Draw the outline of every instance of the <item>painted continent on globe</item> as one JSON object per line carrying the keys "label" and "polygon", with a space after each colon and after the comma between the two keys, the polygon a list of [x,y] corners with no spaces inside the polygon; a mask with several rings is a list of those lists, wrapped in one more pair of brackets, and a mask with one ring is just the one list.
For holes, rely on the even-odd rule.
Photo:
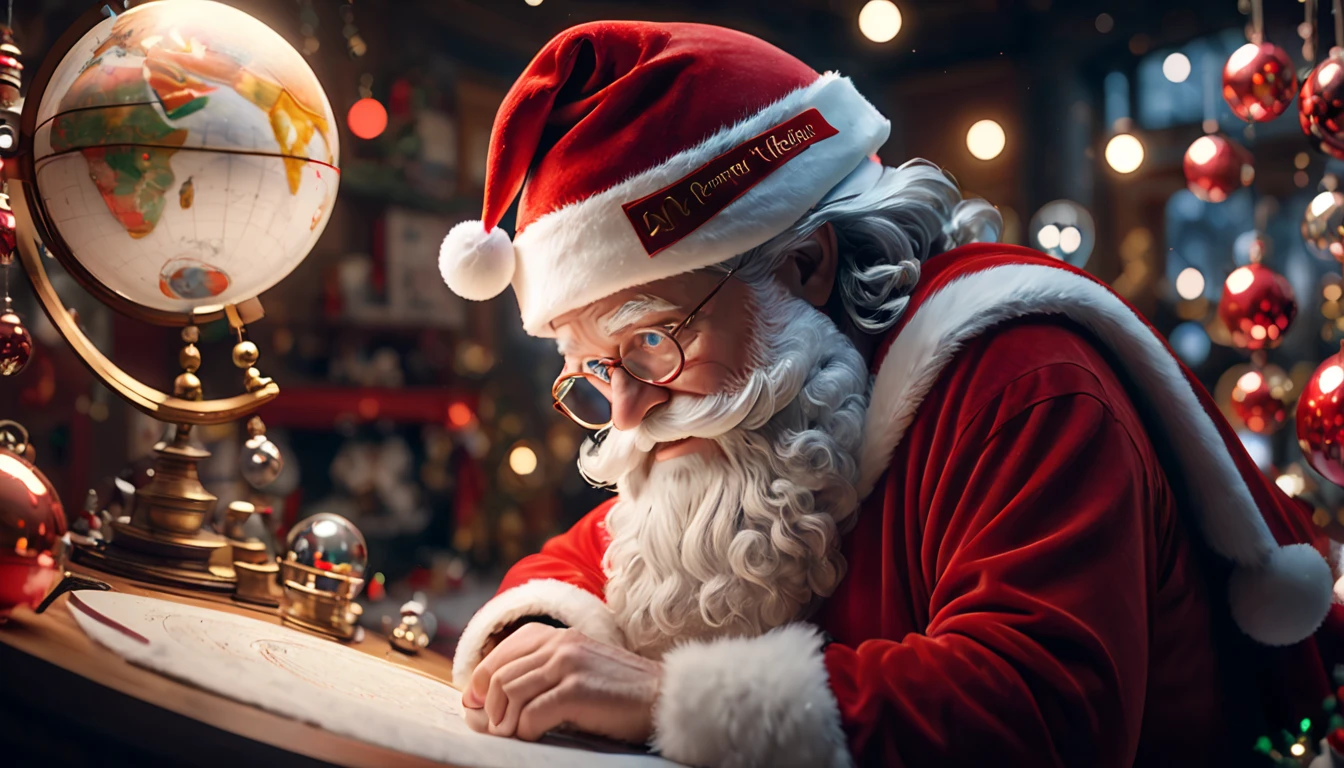
{"label": "painted continent on globe", "polygon": [[273,31],[237,9],[207,0],[159,0],[104,21],[82,39],[57,67],[39,108],[39,126],[35,142],[37,182],[50,223],[78,261],[100,282],[139,304],[172,311],[245,300],[273,285],[302,260],[324,227],[336,194],[338,146],[332,110],[317,80],[300,55]]}

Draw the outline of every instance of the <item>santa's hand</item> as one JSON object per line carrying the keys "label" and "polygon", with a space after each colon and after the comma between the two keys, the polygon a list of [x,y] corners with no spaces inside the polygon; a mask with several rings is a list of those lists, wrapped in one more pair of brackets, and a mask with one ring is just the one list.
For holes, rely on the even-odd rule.
{"label": "santa's hand", "polygon": [[533,740],[562,725],[633,743],[644,743],[652,736],[654,707],[662,674],[660,663],[591,639],[577,631],[532,623],[519,628],[491,651],[475,670],[462,699],[466,723],[476,731]]}

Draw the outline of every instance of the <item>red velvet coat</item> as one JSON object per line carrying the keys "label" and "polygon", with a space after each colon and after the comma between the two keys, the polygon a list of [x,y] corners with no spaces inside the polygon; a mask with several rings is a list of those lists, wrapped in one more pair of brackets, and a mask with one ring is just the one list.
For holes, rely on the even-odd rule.
{"label": "red velvet coat", "polygon": [[[1198,533],[1232,512],[1192,513],[1202,478],[1189,471],[1160,389],[1120,344],[1101,340],[1113,331],[1049,296],[1035,305],[1017,288],[960,318],[930,298],[939,294],[973,305],[956,278],[1024,265],[1058,270],[1075,298],[1088,278],[1017,248],[974,245],[930,260],[910,309],[878,355],[867,452],[883,462],[864,471],[874,484],[843,544],[849,574],[811,621],[827,635],[827,644],[744,644],[715,672],[715,646],[669,654],[656,742],[668,756],[697,763],[845,763],[844,749],[806,762],[795,758],[811,746],[841,737],[852,761],[866,765],[1074,765],[1083,766],[1243,764],[1267,717],[1283,722],[1315,713],[1330,689],[1315,640],[1275,649],[1253,643],[1236,629],[1226,608],[1230,544]],[[464,635],[456,660],[461,681],[488,648],[489,636],[522,616],[546,614],[617,644],[621,635],[584,596],[602,597],[607,503],[508,572],[499,596],[482,610]],[[1258,472],[1197,384],[1190,388],[1222,442],[1219,460],[1238,474],[1278,543],[1317,541],[1304,511]],[[769,658],[770,691],[800,703],[752,702],[751,682],[734,694],[733,669]],[[881,397],[887,356],[920,357],[915,335],[927,340],[943,363],[912,362],[895,395]],[[718,733],[714,722],[732,714],[704,702],[732,694],[733,707],[758,714],[762,738],[738,720],[735,732]],[[802,675],[792,689],[783,677],[818,660],[833,705]],[[935,334],[981,322],[952,345]],[[708,691],[687,680],[716,677]],[[1006,306],[1017,308],[990,321],[981,320]],[[1039,287],[1035,271],[1024,284]]]}

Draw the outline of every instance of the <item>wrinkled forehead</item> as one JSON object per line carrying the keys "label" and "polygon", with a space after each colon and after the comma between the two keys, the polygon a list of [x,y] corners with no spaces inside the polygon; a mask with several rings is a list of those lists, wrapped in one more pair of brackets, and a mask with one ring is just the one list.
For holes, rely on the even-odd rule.
{"label": "wrinkled forehead", "polygon": [[654,315],[672,313],[687,313],[696,306],[723,276],[718,273],[700,271],[652,282],[617,292],[581,308],[564,314],[552,321],[551,327],[563,355],[568,339],[610,339],[641,320]]}

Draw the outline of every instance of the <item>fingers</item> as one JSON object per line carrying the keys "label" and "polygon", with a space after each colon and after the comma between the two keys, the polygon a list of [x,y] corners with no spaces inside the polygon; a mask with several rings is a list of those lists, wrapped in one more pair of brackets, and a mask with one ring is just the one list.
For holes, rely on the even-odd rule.
{"label": "fingers", "polygon": [[527,706],[538,697],[554,687],[558,681],[552,666],[544,664],[503,685],[503,691],[506,698],[506,707],[502,718],[492,721],[490,733],[501,736],[512,736],[516,734],[521,714]]}
{"label": "fingers", "polygon": [[521,708],[518,718],[515,734],[517,738],[528,741],[536,741],[548,732],[563,725],[577,715],[573,709],[577,706],[576,693],[578,685],[573,678],[568,678],[559,684],[535,697]]}
{"label": "fingers", "polygon": [[489,724],[487,716],[483,709],[475,708],[465,708],[463,711],[463,717],[468,727],[477,732],[482,733],[489,733]]}
{"label": "fingers", "polygon": [[542,624],[530,623],[521,627],[506,638],[485,657],[473,672],[470,683],[464,691],[463,701],[464,707],[475,708],[483,707],[489,687],[490,679],[499,668],[534,651],[542,645],[550,635],[560,630]]}
{"label": "fingers", "polygon": [[503,665],[491,676],[484,700],[484,709],[493,728],[504,718],[505,711],[513,697],[509,687],[514,681],[546,663],[548,655],[541,651],[537,651]]}

